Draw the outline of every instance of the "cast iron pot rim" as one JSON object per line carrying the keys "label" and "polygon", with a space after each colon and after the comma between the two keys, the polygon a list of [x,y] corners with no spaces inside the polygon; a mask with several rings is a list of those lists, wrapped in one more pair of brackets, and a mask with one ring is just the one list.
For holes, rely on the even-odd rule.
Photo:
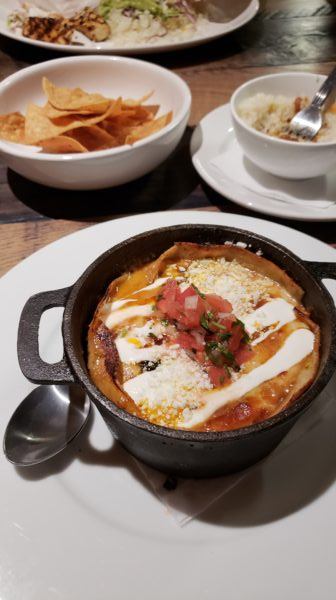
{"label": "cast iron pot rim", "polygon": [[[283,246],[265,237],[246,230],[227,226],[206,224],[181,224],[148,230],[127,239],[110,248],[94,260],[87,268],[71,288],[65,305],[62,329],[63,333],[65,354],[78,383],[84,386],[89,394],[98,404],[102,404],[113,416],[138,429],[144,430],[163,438],[168,438],[186,441],[191,443],[218,442],[243,438],[253,437],[260,433],[274,428],[296,418],[309,407],[312,402],[324,388],[332,376],[336,363],[336,343],[332,342],[324,368],[308,389],[291,406],[270,418],[250,426],[227,431],[203,432],[169,428],[151,423],[134,415],[119,407],[105,396],[93,383],[82,367],[73,348],[71,336],[71,321],[73,308],[79,291],[82,285],[95,270],[99,264],[115,252],[142,238],[146,237],[152,233],[163,233],[173,230],[177,232],[181,230],[203,229],[208,230],[220,229],[223,233],[235,236],[243,235],[251,237],[252,249],[259,241],[270,247],[274,247],[292,260],[315,281],[325,301],[330,307],[330,326],[335,332],[336,328],[336,310],[334,301],[330,294],[323,284],[306,266],[303,260]],[[277,265],[286,271],[286,266]]]}

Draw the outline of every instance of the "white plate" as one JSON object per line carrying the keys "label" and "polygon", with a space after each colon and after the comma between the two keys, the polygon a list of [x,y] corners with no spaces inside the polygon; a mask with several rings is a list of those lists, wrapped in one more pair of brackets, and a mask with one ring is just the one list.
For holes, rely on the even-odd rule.
{"label": "white plate", "polygon": [[[259,0],[239,0],[238,5],[243,4],[243,9],[238,15],[235,7],[237,4],[237,0],[232,1],[228,3],[220,9],[223,14],[223,22],[209,22],[204,28],[202,32],[196,33],[193,37],[180,41],[173,40],[164,42],[160,39],[151,43],[145,43],[123,46],[117,46],[111,41],[107,41],[99,43],[90,43],[86,46],[70,45],[63,45],[38,41],[14,33],[9,30],[7,26],[7,18],[9,13],[18,6],[18,0],[5,0],[1,2],[0,11],[0,34],[12,39],[29,44],[63,52],[76,54],[85,53],[141,54],[155,52],[162,52],[186,48],[202,44],[220,37],[240,28],[247,23],[255,16],[259,9]],[[234,14],[234,19],[230,16]]]}
{"label": "white plate", "polygon": [[[335,515],[336,487],[333,483],[336,474],[335,403],[331,403],[324,418],[294,444],[261,465],[216,505],[184,528],[178,528],[149,490],[126,453],[113,445],[113,453],[103,452],[112,445],[111,437],[97,412],[89,435],[90,451],[87,432],[56,460],[35,470],[17,471],[0,455],[1,488],[0,499],[0,600],[129,600],[133,598],[141,600],[200,600],[221,598],[223,594],[231,600],[281,600],[285,599],[330,600],[336,596],[334,560],[336,549],[336,524]],[[25,260],[3,277],[0,283],[1,310],[0,314],[2,385],[0,409],[1,436],[12,412],[23,396],[34,387],[21,375],[16,358],[16,334],[19,315],[25,300],[34,292],[66,286],[73,283],[87,265],[110,246],[130,236],[159,226],[183,223],[214,223],[244,228],[270,237],[306,259],[336,262],[336,251],[321,242],[299,232],[273,223],[238,215],[188,211],[177,211],[140,215],[103,223],[68,236],[44,248]],[[59,309],[53,309],[44,323],[41,348],[44,358],[57,359],[60,350]],[[330,288],[336,300],[336,285],[334,281]]]}
{"label": "white plate", "polygon": [[330,172],[327,176],[302,181],[285,180],[266,173],[250,162],[244,155],[235,135],[232,123],[229,104],[225,104],[212,111],[202,119],[193,134],[191,141],[191,151],[193,164],[200,175],[213,189],[223,196],[242,206],[251,210],[283,218],[311,221],[336,221],[336,173]]}

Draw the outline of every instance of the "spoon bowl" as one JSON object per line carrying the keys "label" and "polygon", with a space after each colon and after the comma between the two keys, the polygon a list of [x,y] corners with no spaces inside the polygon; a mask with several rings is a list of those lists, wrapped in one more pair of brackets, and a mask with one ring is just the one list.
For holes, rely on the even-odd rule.
{"label": "spoon bowl", "polygon": [[76,435],[80,432],[87,420],[90,410],[90,401],[83,390],[75,384],[61,385],[40,386],[34,389],[21,403],[13,414],[7,426],[4,436],[3,449],[8,460],[18,466],[32,466],[47,460],[63,450]]}

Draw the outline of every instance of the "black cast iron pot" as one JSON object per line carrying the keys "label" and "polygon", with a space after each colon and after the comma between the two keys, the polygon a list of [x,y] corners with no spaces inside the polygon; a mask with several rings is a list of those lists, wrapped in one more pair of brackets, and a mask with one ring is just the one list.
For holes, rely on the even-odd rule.
{"label": "black cast iron pot", "polygon": [[[280,245],[265,238],[246,231],[228,227],[205,225],[181,225],[153,230],[134,237],[112,248],[94,261],[72,287],[37,294],[28,300],[22,312],[18,335],[18,354],[20,366],[25,376],[34,383],[46,384],[76,382],[83,386],[98,409],[112,433],[127,450],[145,463],[166,473],[190,477],[210,477],[240,470],[260,460],[273,450],[326,385],[335,369],[336,359],[336,314],[334,302],[321,281],[322,278],[336,278],[336,263],[323,263],[303,261]],[[155,425],[130,414],[115,405],[102,394],[91,381],[86,366],[86,338],[88,325],[99,301],[110,281],[129,269],[154,259],[176,241],[186,241],[200,243],[221,244],[226,241],[247,243],[253,251],[261,250],[264,256],[283,268],[305,291],[304,303],[321,329],[321,359],[318,373],[313,384],[292,406],[266,421],[233,431],[219,432],[197,432],[177,430]],[[40,359],[38,348],[38,332],[41,315],[46,309],[64,305],[63,327],[64,357],[58,364],[47,364]]]}

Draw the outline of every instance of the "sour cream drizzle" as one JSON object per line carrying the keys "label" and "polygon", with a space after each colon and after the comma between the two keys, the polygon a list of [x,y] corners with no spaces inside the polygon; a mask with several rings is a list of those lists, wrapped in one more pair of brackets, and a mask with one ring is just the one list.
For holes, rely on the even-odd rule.
{"label": "sour cream drizzle", "polygon": [[261,331],[266,327],[273,325],[276,325],[252,341],[252,345],[258,344],[265,339],[272,333],[278,330],[286,324],[296,319],[295,307],[281,298],[277,298],[266,303],[245,317],[241,318],[249,335],[253,335],[257,331]]}
{"label": "sour cream drizzle", "polygon": [[168,352],[167,346],[162,345],[155,345],[143,348],[137,348],[125,338],[118,337],[115,342],[121,362],[128,363],[132,362],[137,363],[143,361],[155,361],[164,354]]}
{"label": "sour cream drizzle", "polygon": [[[105,320],[106,327],[111,328],[125,320],[137,316],[145,316],[152,312],[152,304],[140,305],[126,307],[122,310],[119,310],[121,307],[131,302],[136,302],[135,298],[130,297],[128,298],[114,301],[109,306],[108,315]],[[159,278],[149,285],[145,287],[135,291],[132,295],[138,294],[145,291],[161,287],[168,279],[167,277],[165,278]],[[144,309],[145,306],[150,307],[150,310],[146,311]]]}
{"label": "sour cream drizzle", "polygon": [[151,304],[138,305],[126,307],[121,310],[116,310],[110,313],[106,319],[105,322],[106,327],[110,329],[127,319],[133,318],[137,316],[147,316],[152,314],[153,307],[153,303],[149,303]]}
{"label": "sour cream drizzle", "polygon": [[313,351],[314,343],[314,336],[313,332],[307,329],[298,329],[290,334],[279,351],[263,364],[240,378],[235,382],[223,389],[216,391],[210,391],[204,396],[205,400],[205,404],[201,407],[192,411],[191,418],[187,421],[182,420],[178,422],[178,427],[188,429],[192,428],[209,419],[216,411],[232,401],[240,398],[261,384],[277,376],[281,373],[288,370],[307,356]]}

